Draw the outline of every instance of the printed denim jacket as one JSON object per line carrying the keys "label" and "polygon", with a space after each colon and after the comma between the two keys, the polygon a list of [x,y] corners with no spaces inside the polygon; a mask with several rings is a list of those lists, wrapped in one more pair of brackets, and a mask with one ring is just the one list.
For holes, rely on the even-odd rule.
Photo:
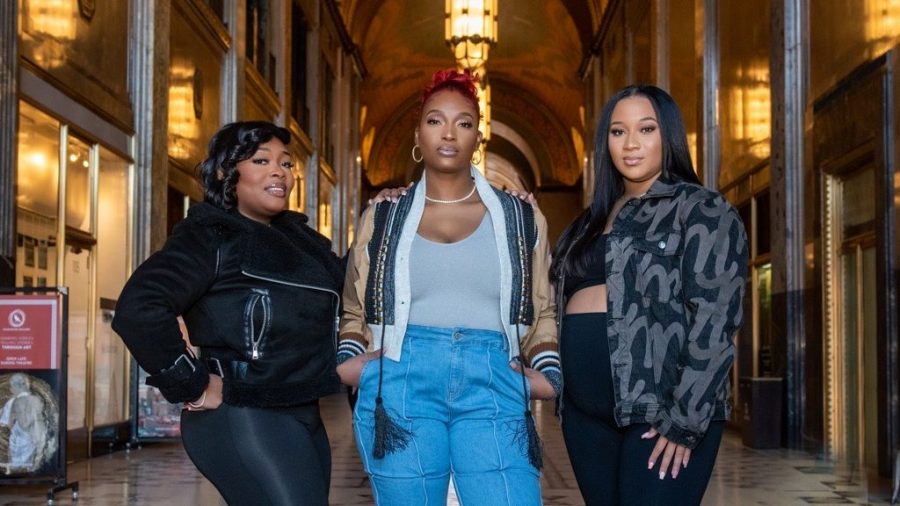
{"label": "printed denim jacket", "polygon": [[[728,419],[731,408],[728,401],[728,376],[734,357],[733,337],[741,324],[749,245],[745,230],[738,214],[721,195],[695,184],[657,180],[644,196],[628,201],[615,219],[606,247],[608,308],[607,329],[616,405],[615,418],[620,427],[635,423],[649,423],[670,440],[693,449],[700,442],[711,421]],[[558,308],[563,310],[566,301],[560,300]]]}

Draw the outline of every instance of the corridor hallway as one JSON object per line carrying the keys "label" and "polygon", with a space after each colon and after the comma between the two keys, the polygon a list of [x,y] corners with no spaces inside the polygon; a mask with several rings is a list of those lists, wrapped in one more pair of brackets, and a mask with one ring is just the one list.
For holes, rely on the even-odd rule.
{"label": "corridor hallway", "polygon": [[[819,504],[888,504],[886,492],[871,491],[855,477],[836,469],[831,462],[815,459],[805,453],[786,450],[756,450],[744,447],[736,433],[729,431],[723,441],[718,460],[703,506],[796,505]],[[225,505],[212,485],[201,476],[188,459],[179,443],[157,443],[130,451],[120,451],[71,464],[68,479],[80,481],[78,506],[158,505],[183,506]],[[342,394],[322,400],[323,417],[328,428],[333,452],[333,466],[330,501],[335,506],[373,504],[371,492],[356,451],[350,424],[350,411]],[[541,479],[545,506],[582,505],[557,422],[547,405],[535,411],[543,439],[545,468]],[[0,489],[0,506],[45,505],[46,489],[40,487],[24,488],[4,488]],[[65,491],[57,495],[57,505],[72,505],[71,495]],[[458,505],[451,488],[448,505]]]}

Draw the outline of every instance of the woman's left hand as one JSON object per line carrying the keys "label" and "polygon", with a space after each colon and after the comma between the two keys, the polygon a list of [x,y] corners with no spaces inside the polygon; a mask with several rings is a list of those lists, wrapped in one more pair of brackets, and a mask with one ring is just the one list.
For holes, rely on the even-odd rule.
{"label": "woman's left hand", "polygon": [[[525,372],[526,379],[528,380],[531,388],[531,400],[552,400],[556,395],[554,388],[542,373],[534,369],[526,367]],[[510,367],[518,373],[520,370],[520,366],[518,361],[514,361],[510,363]]]}
{"label": "woman's left hand", "polygon": [[648,463],[648,469],[653,469],[657,459],[661,454],[663,458],[660,466],[659,479],[663,480],[671,463],[671,475],[674,480],[677,477],[681,469],[687,467],[691,454],[691,449],[685,446],[674,443],[658,433],[656,429],[652,427],[640,437],[643,439],[651,439],[659,435],[659,438],[650,456]]}

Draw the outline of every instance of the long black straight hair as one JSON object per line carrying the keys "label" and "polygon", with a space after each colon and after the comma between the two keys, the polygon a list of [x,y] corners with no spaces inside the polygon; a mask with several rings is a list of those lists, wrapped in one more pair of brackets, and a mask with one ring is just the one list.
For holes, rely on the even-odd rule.
{"label": "long black straight hair", "polygon": [[584,275],[590,260],[590,246],[595,238],[602,234],[614,204],[624,193],[623,177],[614,164],[609,151],[608,138],[613,110],[622,99],[633,97],[643,97],[649,100],[655,112],[658,121],[662,147],[662,171],[659,179],[668,182],[677,182],[681,181],[700,184],[692,163],[681,113],[673,98],[660,88],[650,85],[631,85],[617,92],[604,106],[596,131],[594,145],[594,188],[592,202],[563,232],[554,251],[550,277],[557,281],[567,275]]}

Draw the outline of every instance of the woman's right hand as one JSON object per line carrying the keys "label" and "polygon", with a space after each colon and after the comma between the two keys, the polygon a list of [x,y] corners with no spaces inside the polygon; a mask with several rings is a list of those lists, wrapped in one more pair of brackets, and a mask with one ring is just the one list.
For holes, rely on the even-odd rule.
{"label": "woman's right hand", "polygon": [[337,372],[343,384],[350,386],[354,388],[358,388],[361,373],[365,363],[378,358],[381,351],[371,351],[354,357],[347,360],[337,367]]}
{"label": "woman's right hand", "polygon": [[395,188],[387,188],[383,189],[373,198],[368,200],[368,205],[379,203],[383,201],[398,202],[400,196],[406,195],[408,189],[413,186],[414,182],[410,182],[407,186],[403,186]]}
{"label": "woman's right hand", "polygon": [[210,374],[208,386],[201,397],[191,402],[185,403],[186,409],[190,411],[201,411],[217,409],[222,403],[222,396],[223,384],[222,380],[218,375]]}

